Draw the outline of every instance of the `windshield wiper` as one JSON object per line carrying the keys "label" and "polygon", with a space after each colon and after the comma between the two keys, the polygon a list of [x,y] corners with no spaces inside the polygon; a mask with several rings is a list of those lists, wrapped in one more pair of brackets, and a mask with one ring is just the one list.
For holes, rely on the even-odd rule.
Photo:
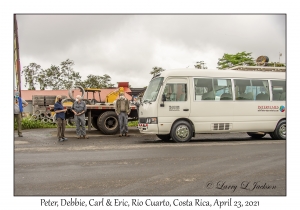
{"label": "windshield wiper", "polygon": [[151,103],[152,102],[148,99],[146,99],[142,102],[144,103],[147,103],[147,101],[150,105]]}

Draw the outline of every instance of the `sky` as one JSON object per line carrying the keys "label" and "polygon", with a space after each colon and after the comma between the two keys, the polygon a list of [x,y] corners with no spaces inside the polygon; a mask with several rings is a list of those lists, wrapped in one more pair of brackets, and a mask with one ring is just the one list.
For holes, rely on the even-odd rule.
{"label": "sky", "polygon": [[[286,63],[286,14],[280,14],[222,14],[176,14],[172,15],[164,14],[160,15],[132,14],[119,15],[115,14],[61,14],[29,14],[17,15],[21,67],[34,63],[40,64],[42,69],[46,69],[53,65],[58,65],[67,59],[73,60],[75,64],[73,67],[74,71],[79,72],[84,81],[89,74],[101,76],[107,74],[112,78],[111,82],[116,86],[118,82],[128,82],[134,88],[146,87],[151,79],[150,71],[156,66],[167,70],[179,68],[193,68],[197,61],[204,61],[208,69],[216,69],[218,60],[226,53],[233,54],[244,51],[251,52],[254,59],[261,55],[268,56],[270,61]],[[22,89],[26,89],[25,80],[23,75],[22,80]],[[283,54],[279,58],[279,53]]]}

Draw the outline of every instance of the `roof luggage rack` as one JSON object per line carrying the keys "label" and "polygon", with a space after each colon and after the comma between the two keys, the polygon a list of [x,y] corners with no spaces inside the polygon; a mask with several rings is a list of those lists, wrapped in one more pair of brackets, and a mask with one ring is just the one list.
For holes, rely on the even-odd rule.
{"label": "roof luggage rack", "polygon": [[265,71],[282,72],[286,72],[286,67],[279,67],[263,66],[236,66],[229,69],[230,70],[234,70],[251,71]]}

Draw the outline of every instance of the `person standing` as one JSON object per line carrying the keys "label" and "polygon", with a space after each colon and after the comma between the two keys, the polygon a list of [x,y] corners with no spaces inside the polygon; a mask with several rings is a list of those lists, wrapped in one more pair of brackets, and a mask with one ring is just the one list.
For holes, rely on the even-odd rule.
{"label": "person standing", "polygon": [[135,95],[134,100],[133,102],[136,107],[137,111],[137,117],[139,117],[139,108],[140,104],[138,100],[138,97],[136,96]]}
{"label": "person standing", "polygon": [[80,95],[77,95],[76,97],[76,101],[74,102],[72,106],[72,110],[74,114],[74,118],[76,125],[76,129],[77,139],[80,139],[81,137],[85,139],[88,139],[88,137],[86,134],[85,123],[85,119],[86,105],[84,101],[83,102]]}
{"label": "person standing", "polygon": [[18,135],[19,137],[23,137],[22,132],[22,126],[21,121],[22,123],[22,117],[23,107],[25,107],[29,104],[27,102],[20,97],[19,98],[19,93],[17,90],[14,95],[14,120],[17,121],[18,131]]}
{"label": "person standing", "polygon": [[64,109],[64,108],[61,102],[62,102],[62,98],[61,95],[58,95],[57,97],[57,101],[54,106],[54,110],[56,114],[57,129],[57,133],[58,141],[63,142],[61,141],[66,141],[67,139],[64,134],[66,125],[65,115],[65,111],[66,113],[67,109]]}
{"label": "person standing", "polygon": [[120,132],[119,137],[123,136],[124,135],[128,137],[128,116],[130,112],[129,100],[125,97],[123,92],[121,92],[120,95],[119,99],[117,99],[116,104],[116,114],[118,115],[120,127]]}

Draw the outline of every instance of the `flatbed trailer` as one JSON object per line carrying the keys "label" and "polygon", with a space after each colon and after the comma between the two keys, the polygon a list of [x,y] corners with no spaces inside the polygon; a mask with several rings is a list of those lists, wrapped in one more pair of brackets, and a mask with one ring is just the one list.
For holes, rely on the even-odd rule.
{"label": "flatbed trailer", "polygon": [[[117,115],[115,111],[115,105],[112,103],[96,103],[98,104],[90,105],[86,105],[87,109],[85,115],[88,120],[88,129],[90,132],[92,126],[104,134],[109,135],[113,135],[118,133],[119,131],[119,120]],[[130,104],[131,111],[129,115],[129,120],[136,120],[138,119],[138,115],[136,106],[134,104]],[[64,105],[64,109],[67,109],[66,115],[66,119],[74,118],[74,113],[71,111],[72,105]],[[49,105],[50,111],[54,111],[54,105]]]}

